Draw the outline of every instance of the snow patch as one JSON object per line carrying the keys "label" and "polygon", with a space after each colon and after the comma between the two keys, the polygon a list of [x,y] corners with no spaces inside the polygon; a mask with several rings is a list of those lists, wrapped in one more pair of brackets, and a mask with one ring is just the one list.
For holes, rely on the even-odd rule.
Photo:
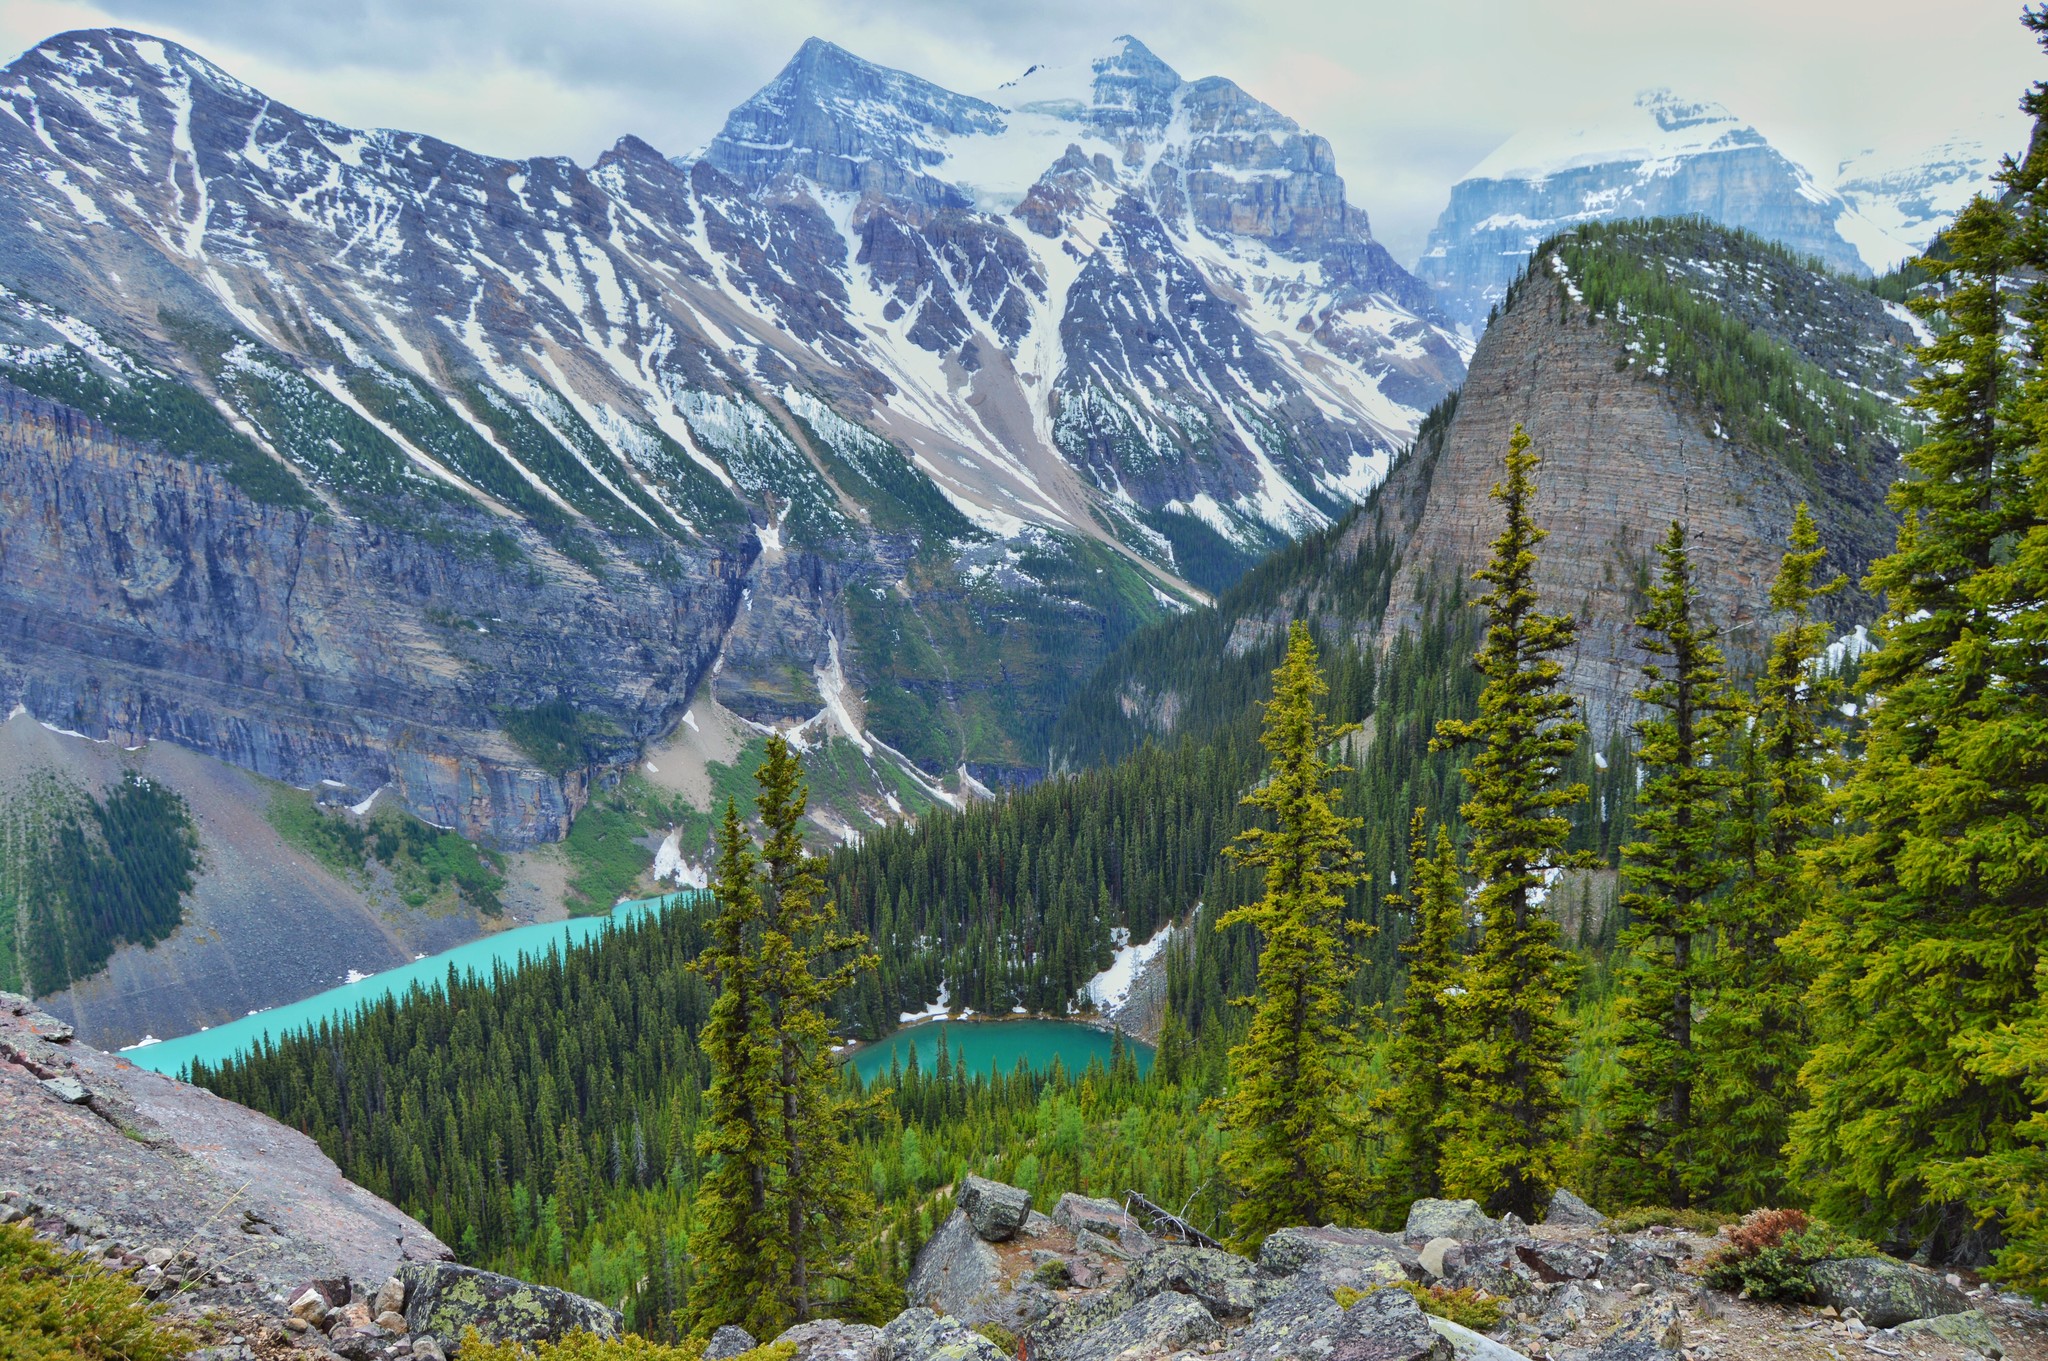
{"label": "snow patch", "polygon": [[657,880],[672,880],[678,887],[701,890],[708,887],[708,868],[695,864],[682,855],[680,844],[680,829],[670,832],[657,849],[652,873]]}
{"label": "snow patch", "polygon": [[942,979],[936,1000],[921,1011],[899,1013],[899,1024],[913,1024],[921,1021],[940,1020],[947,1019],[950,1015],[950,995],[948,983]]}
{"label": "snow patch", "polygon": [[1122,1008],[1128,1000],[1140,969],[1157,956],[1169,942],[1174,932],[1173,924],[1167,923],[1149,940],[1136,946],[1130,943],[1128,927],[1116,927],[1112,933],[1114,950],[1111,966],[1087,981],[1083,990],[1100,1011],[1112,1013]]}

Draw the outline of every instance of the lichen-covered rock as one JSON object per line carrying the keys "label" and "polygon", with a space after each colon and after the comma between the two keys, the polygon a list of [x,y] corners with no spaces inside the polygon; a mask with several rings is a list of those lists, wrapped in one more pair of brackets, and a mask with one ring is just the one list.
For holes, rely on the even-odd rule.
{"label": "lichen-covered rock", "polygon": [[827,1319],[796,1325],[786,1330],[773,1341],[778,1344],[788,1343],[796,1348],[791,1361],[883,1361],[883,1329],[870,1325]]}
{"label": "lichen-covered rock", "polygon": [[1065,1193],[1056,1204],[1051,1218],[1057,1226],[1076,1234],[1085,1231],[1116,1241],[1125,1231],[1143,1229],[1132,1216],[1114,1201]]}
{"label": "lichen-covered rock", "polygon": [[1344,1313],[1329,1290],[1313,1280],[1297,1277],[1286,1283],[1285,1288],[1256,1307],[1248,1326],[1234,1339],[1229,1355],[1247,1361],[1279,1361],[1283,1358],[1326,1356],[1329,1338],[1335,1333]]}
{"label": "lichen-covered rock", "polygon": [[1596,1228],[1607,1224],[1607,1217],[1569,1190],[1558,1187],[1553,1193],[1543,1221],[1547,1225]]}
{"label": "lichen-covered rock", "polygon": [[1530,1361],[1529,1357],[1504,1344],[1453,1321],[1430,1314],[1427,1318],[1428,1326],[1449,1344],[1455,1361]]}
{"label": "lichen-covered rock", "polygon": [[1420,1280],[1423,1275],[1419,1255],[1396,1237],[1370,1230],[1329,1227],[1297,1227],[1282,1229],[1269,1236],[1260,1247],[1259,1266],[1269,1273],[1282,1276],[1309,1271],[1331,1286],[1342,1284],[1361,1289],[1406,1278]]}
{"label": "lichen-covered rock", "polygon": [[1220,1318],[1240,1318],[1249,1315],[1259,1300],[1256,1270],[1249,1260],[1220,1250],[1165,1244],[1131,1266],[1123,1287],[1140,1300],[1168,1291],[1186,1295],[1200,1302],[1209,1313]]}
{"label": "lichen-covered rock", "polygon": [[1854,1308],[1867,1325],[1882,1328],[1928,1317],[1966,1312],[1971,1306],[1962,1292],[1931,1271],[1885,1257],[1860,1257],[1817,1263],[1810,1271],[1820,1303],[1845,1311]]}
{"label": "lichen-covered rock", "polygon": [[963,1178],[956,1197],[956,1207],[966,1214],[976,1233],[987,1242],[1002,1242],[1014,1237],[1024,1225],[1031,1211],[1031,1193],[1026,1190],[970,1174]]}
{"label": "lichen-covered rock", "polygon": [[1985,1314],[1979,1310],[1971,1309],[1963,1312],[1935,1315],[1898,1324],[1895,1332],[1902,1338],[1934,1337],[1972,1350],[1992,1361],[1998,1361],[2006,1352],[1992,1329]]}
{"label": "lichen-covered rock", "polygon": [[1221,1336],[1221,1328],[1201,1302],[1189,1295],[1168,1291],[1154,1295],[1062,1345],[1051,1356],[1050,1361],[1150,1361]]}
{"label": "lichen-covered rock", "polygon": [[1463,1242],[1473,1242],[1497,1236],[1503,1231],[1500,1224],[1486,1215],[1475,1201],[1424,1198],[1411,1203],[1402,1237],[1409,1244],[1418,1246],[1434,1238],[1447,1237]]}
{"label": "lichen-covered rock", "polygon": [[1454,1348],[1431,1328],[1428,1318],[1414,1298],[1403,1290],[1385,1289],[1369,1292],[1346,1310],[1327,1351],[1328,1361],[1447,1361]]}
{"label": "lichen-covered rock", "polygon": [[1555,1341],[1575,1332],[1588,1316],[1590,1301],[1584,1290],[1575,1282],[1568,1282],[1545,1298],[1543,1309],[1534,1322],[1534,1330],[1544,1338]]}
{"label": "lichen-covered rock", "polygon": [[1607,1254],[1597,1274],[1609,1287],[1627,1288],[1640,1284],[1655,1288],[1681,1285],[1684,1280],[1679,1264],[1690,1250],[1680,1241],[1642,1236],[1627,1236],[1617,1240]]}
{"label": "lichen-covered rock", "polygon": [[398,1273],[407,1291],[406,1321],[411,1334],[430,1333],[454,1350],[471,1327],[487,1342],[532,1342],[557,1339],[574,1331],[587,1331],[605,1339],[619,1336],[623,1322],[618,1311],[570,1292],[446,1262],[406,1263]]}
{"label": "lichen-covered rock", "polygon": [[703,1354],[704,1361],[725,1361],[755,1348],[759,1343],[746,1329],[728,1323],[717,1328],[707,1341]]}
{"label": "lichen-covered rock", "polygon": [[881,1331],[881,1361],[1009,1361],[996,1345],[954,1318],[942,1316],[922,1307],[913,1307],[900,1314]]}
{"label": "lichen-covered rock", "polygon": [[1604,1261],[1604,1252],[1584,1242],[1533,1240],[1513,1243],[1513,1252],[1522,1265],[1543,1283],[1590,1279],[1598,1276]]}
{"label": "lichen-covered rock", "polygon": [[980,1306],[992,1301],[1002,1287],[1001,1263],[994,1249],[976,1233],[965,1211],[956,1209],[919,1251],[906,1285],[906,1296],[913,1305],[927,1306],[941,1313],[972,1322],[993,1321],[979,1317]]}

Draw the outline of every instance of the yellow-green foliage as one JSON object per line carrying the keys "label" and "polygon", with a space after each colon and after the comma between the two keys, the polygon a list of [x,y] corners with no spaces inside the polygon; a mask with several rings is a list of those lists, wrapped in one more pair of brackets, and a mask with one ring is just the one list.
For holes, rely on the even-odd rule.
{"label": "yellow-green foliage", "polygon": [[160,1321],[161,1307],[150,1303],[129,1280],[77,1254],[63,1252],[35,1238],[24,1224],[0,1226],[0,1361],[169,1361],[191,1348],[192,1339]]}
{"label": "yellow-green foliage", "polygon": [[[560,1339],[530,1344],[517,1342],[486,1343],[473,1327],[465,1330],[459,1351],[462,1361],[700,1361],[708,1340],[690,1337],[676,1344],[662,1344],[631,1333],[612,1340],[587,1332],[574,1332]],[[732,1361],[791,1361],[797,1349],[793,1342],[770,1342],[739,1354]]]}
{"label": "yellow-green foliage", "polygon": [[1616,1233],[1630,1233],[1657,1226],[1676,1228],[1706,1234],[1716,1233],[1722,1226],[1736,1222],[1737,1216],[1728,1213],[1696,1209],[1677,1209],[1661,1206],[1639,1206],[1622,1210],[1613,1216],[1609,1228]]}
{"label": "yellow-green foliage", "polygon": [[973,1330],[992,1343],[1007,1355],[1016,1356],[1018,1348],[1018,1339],[1015,1333],[999,1324],[990,1322],[977,1325]]}
{"label": "yellow-green foliage", "polygon": [[1398,1289],[1412,1296],[1424,1311],[1477,1331],[1487,1331],[1500,1325],[1503,1305],[1500,1300],[1468,1287],[1453,1289],[1442,1286],[1428,1286],[1411,1281],[1403,1280],[1363,1290],[1341,1285],[1332,1292],[1340,1307],[1348,1310],[1367,1295],[1377,1290]]}

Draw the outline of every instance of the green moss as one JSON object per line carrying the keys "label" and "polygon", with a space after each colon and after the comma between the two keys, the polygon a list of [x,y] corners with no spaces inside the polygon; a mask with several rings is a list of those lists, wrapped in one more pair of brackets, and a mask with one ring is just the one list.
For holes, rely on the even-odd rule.
{"label": "green moss", "polygon": [[592,743],[597,739],[617,734],[617,726],[605,718],[577,708],[569,701],[560,699],[527,708],[506,708],[495,711],[502,731],[540,768],[558,778],[597,759]]}
{"label": "green moss", "polygon": [[150,1303],[131,1281],[78,1254],[62,1252],[34,1237],[26,1224],[0,1225],[0,1353],[9,1361],[170,1361],[188,1351],[195,1341],[163,1320],[161,1306]]}
{"label": "green moss", "polygon": [[1429,1285],[1403,1280],[1363,1290],[1342,1286],[1335,1288],[1333,1294],[1340,1307],[1348,1310],[1368,1295],[1378,1290],[1395,1289],[1411,1295],[1425,1312],[1480,1332],[1486,1332],[1499,1326],[1503,1315],[1503,1303],[1499,1299],[1468,1287],[1453,1289],[1439,1285]]}

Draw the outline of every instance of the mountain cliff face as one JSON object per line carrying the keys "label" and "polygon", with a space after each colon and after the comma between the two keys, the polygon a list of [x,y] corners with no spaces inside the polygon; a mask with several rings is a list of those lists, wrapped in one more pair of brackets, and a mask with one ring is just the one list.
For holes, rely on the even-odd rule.
{"label": "mountain cliff face", "polygon": [[0,74],[0,592],[0,703],[93,735],[169,738],[299,785],[388,786],[422,817],[506,845],[560,836],[591,772],[630,759],[703,689],[752,724],[788,724],[956,787],[1033,778],[1061,699],[1130,630],[1227,581],[1280,537],[1327,523],[1370,489],[1423,410],[1461,376],[1466,349],[1349,207],[1326,145],[1224,80],[1184,81],[1133,40],[1068,74],[1037,69],[991,99],[955,94],[814,40],[695,158],[672,160],[628,137],[587,168],[562,159],[500,161],[410,133],[349,129],[287,108],[178,46],[126,31],[53,37]]}
{"label": "mountain cliff face", "polygon": [[[1484,321],[1541,240],[1583,222],[1688,215],[1751,231],[1840,272],[1861,275],[1889,268],[1915,249],[1911,231],[1896,239],[1859,209],[1879,207],[1886,190],[1874,185],[1829,190],[1720,104],[1685,100],[1662,88],[1644,92],[1611,122],[1565,131],[1533,129],[1511,138],[1453,186],[1449,202],[1429,237],[1416,272],[1436,289],[1443,310],[1476,329]],[[1880,221],[1903,227],[1900,212],[1886,212]]]}
{"label": "mountain cliff face", "polygon": [[[1489,499],[1514,425],[1525,427],[1541,460],[1534,517],[1547,532],[1536,575],[1543,609],[1574,616],[1580,631],[1564,673],[1599,741],[1631,720],[1644,657],[1633,634],[1659,537],[1674,518],[1689,524],[1702,588],[1737,667],[1757,663],[1774,624],[1763,609],[1797,502],[1812,506],[1834,568],[1856,579],[1892,544],[1894,524],[1883,502],[1910,430],[1897,408],[1910,383],[1915,321],[1906,312],[1754,238],[1694,224],[1650,223],[1588,228],[1550,241],[1504,300],[1456,399],[1441,407],[1360,512],[1251,573],[1210,611],[1138,634],[1096,675],[1062,720],[1060,754],[1078,764],[1113,755],[1146,738],[1187,732],[1236,715],[1237,696],[1258,694],[1288,620],[1310,619],[1329,637],[1381,653],[1475,590],[1469,583],[1498,531],[1498,507]],[[1853,589],[1831,604],[1844,627],[1871,613],[1870,602]],[[1200,676],[1184,663],[1193,655],[1220,659]]]}

